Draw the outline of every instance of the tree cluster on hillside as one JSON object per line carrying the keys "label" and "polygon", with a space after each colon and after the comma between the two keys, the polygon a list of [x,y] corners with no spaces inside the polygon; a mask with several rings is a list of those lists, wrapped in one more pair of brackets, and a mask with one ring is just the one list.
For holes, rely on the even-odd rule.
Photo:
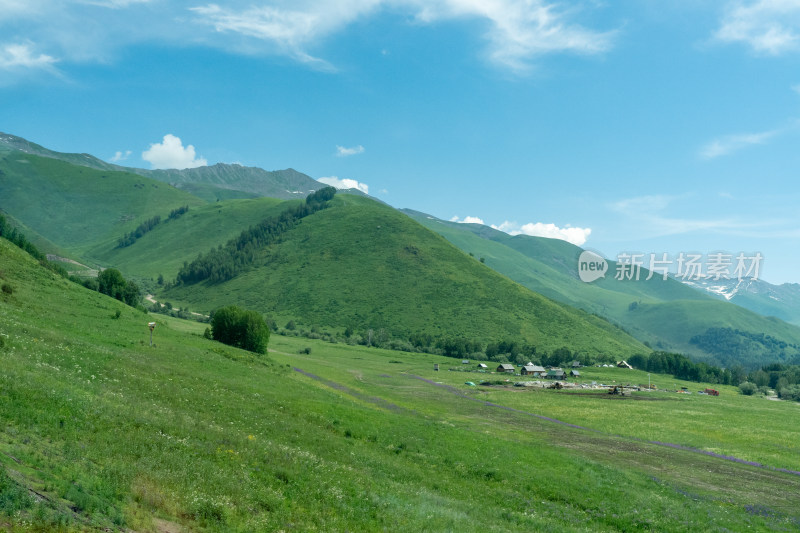
{"label": "tree cluster on hillside", "polygon": [[189,211],[189,207],[190,206],[186,205],[179,208],[173,209],[170,213],[168,219],[169,220],[174,220],[178,218],[184,214]]}
{"label": "tree cluster on hillside", "polygon": [[270,332],[270,328],[262,316],[256,311],[246,310],[234,305],[217,309],[212,315],[210,330],[213,339],[223,343],[257,353],[266,354]]}
{"label": "tree cluster on hillside", "polygon": [[30,242],[26,238],[23,233],[19,232],[16,228],[10,225],[6,220],[4,216],[0,215],[0,236],[5,238],[20,248],[39,261],[46,261],[46,256],[42,253]]}
{"label": "tree cluster on hillside", "polygon": [[144,235],[156,227],[161,221],[161,217],[157,215],[140,224],[134,231],[127,233],[119,239],[117,248],[123,248],[131,245]]}
{"label": "tree cluster on hillside", "polygon": [[[117,248],[121,248],[129,246],[133,244],[144,235],[152,230],[161,223],[161,215],[157,215],[141,223],[134,231],[127,233],[122,237],[118,239],[118,243]],[[175,209],[171,210],[167,220],[175,220],[184,214],[189,211],[189,206],[185,205]]]}
{"label": "tree cluster on hillside", "polygon": [[9,224],[3,215],[0,215],[0,237],[5,238],[18,247],[26,252],[39,262],[44,267],[54,272],[63,277],[68,277],[67,271],[61,266],[47,260],[46,254],[42,253],[37,247],[27,240],[24,234]]}
{"label": "tree cluster on hillside", "polygon": [[726,369],[710,365],[704,362],[693,362],[686,355],[659,351],[655,351],[648,355],[638,353],[627,359],[628,363],[637,369],[655,373],[671,374],[676,378],[689,381],[737,385],[746,378],[745,370],[740,366],[736,366],[731,369]]}
{"label": "tree cluster on hillside", "polygon": [[96,279],[92,278],[82,278],[75,276],[70,276],[64,267],[47,260],[47,256],[40,251],[31,243],[27,240],[23,234],[9,224],[4,217],[0,214],[0,237],[4,237],[39,261],[42,266],[75,283],[118,299],[133,307],[139,307],[141,296],[140,290],[135,282],[125,280],[121,273],[115,269],[107,269],[101,272]]}
{"label": "tree cluster on hillside", "polygon": [[125,303],[132,307],[136,307],[140,303],[141,295],[138,285],[134,281],[125,279],[119,270],[112,268],[108,268],[99,273],[97,280],[98,285],[97,289],[100,293],[105,294]]}
{"label": "tree cluster on hillside", "polygon": [[697,346],[704,351],[715,356],[723,364],[727,364],[732,361],[737,361],[750,366],[756,366],[752,363],[767,360],[788,362],[800,355],[800,345],[790,344],[763,333],[754,333],[728,327],[711,327],[700,335],[696,335],[690,339],[690,343]]}
{"label": "tree cluster on hillside", "polygon": [[300,220],[328,206],[328,202],[334,197],[335,191],[334,187],[325,187],[308,196],[305,203],[290,207],[277,216],[268,218],[242,232],[239,236],[218,247],[200,255],[192,263],[185,262],[177,276],[177,283],[186,285],[205,281],[220,282],[229,280],[255,263],[260,251],[265,247],[278,242],[284,233],[297,225]]}

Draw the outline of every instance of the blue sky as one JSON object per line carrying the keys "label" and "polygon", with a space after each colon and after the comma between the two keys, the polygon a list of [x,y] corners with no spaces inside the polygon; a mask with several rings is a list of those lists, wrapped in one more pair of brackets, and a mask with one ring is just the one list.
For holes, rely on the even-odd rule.
{"label": "blue sky", "polygon": [[59,151],[88,153],[129,166],[186,166],[234,162],[270,169],[294,168],[317,178],[347,180],[392,205],[420,210],[444,219],[475,220],[509,231],[564,238],[614,259],[620,252],[762,254],[759,276],[773,283],[800,282],[800,60],[800,0],[675,1],[401,0],[178,2],[166,0],[0,0],[0,129]]}

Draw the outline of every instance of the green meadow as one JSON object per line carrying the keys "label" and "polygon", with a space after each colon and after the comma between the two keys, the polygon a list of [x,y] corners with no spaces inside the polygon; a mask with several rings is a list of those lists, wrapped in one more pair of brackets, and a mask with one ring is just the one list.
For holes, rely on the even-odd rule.
{"label": "green meadow", "polygon": [[[602,391],[520,389],[511,385],[518,377],[448,370],[467,368],[460,360],[272,335],[269,355],[257,356],[204,339],[204,325],[143,313],[55,276],[0,238],[0,282],[11,289],[0,294],[0,529],[15,531],[553,531],[785,531],[800,527],[800,475],[785,470],[800,470],[797,451],[798,404],[738,396],[735,389],[722,387],[719,398],[660,391],[613,399]],[[584,368],[585,381],[647,383],[647,374],[619,369]],[[651,375],[660,389],[705,387]],[[484,379],[501,383],[490,387],[466,385]],[[157,322],[151,348],[147,322]]]}

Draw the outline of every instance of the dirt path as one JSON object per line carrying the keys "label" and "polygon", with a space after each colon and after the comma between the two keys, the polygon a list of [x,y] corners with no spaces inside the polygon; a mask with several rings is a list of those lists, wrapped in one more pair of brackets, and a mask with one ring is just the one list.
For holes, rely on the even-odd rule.
{"label": "dirt path", "polygon": [[413,412],[412,410],[399,406],[379,397],[370,396],[355,390],[340,383],[336,382],[320,377],[296,367],[293,367],[293,370],[307,377],[320,382],[333,389],[344,393],[366,402],[370,403],[387,410],[395,412]]}
{"label": "dirt path", "polygon": [[83,271],[68,271],[69,274],[80,274],[92,276],[96,276],[99,274],[99,270],[95,269],[69,258],[63,257],[53,254],[47,254],[46,257],[48,261],[56,262],[60,262],[77,265],[87,270]]}

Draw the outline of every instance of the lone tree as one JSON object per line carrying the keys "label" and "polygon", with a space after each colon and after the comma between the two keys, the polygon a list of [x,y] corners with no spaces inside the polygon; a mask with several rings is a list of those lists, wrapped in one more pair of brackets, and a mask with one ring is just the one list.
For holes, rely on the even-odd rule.
{"label": "lone tree", "polygon": [[213,339],[223,343],[257,353],[266,354],[270,331],[268,325],[262,316],[256,311],[246,310],[234,305],[216,309],[211,319],[211,334]]}

